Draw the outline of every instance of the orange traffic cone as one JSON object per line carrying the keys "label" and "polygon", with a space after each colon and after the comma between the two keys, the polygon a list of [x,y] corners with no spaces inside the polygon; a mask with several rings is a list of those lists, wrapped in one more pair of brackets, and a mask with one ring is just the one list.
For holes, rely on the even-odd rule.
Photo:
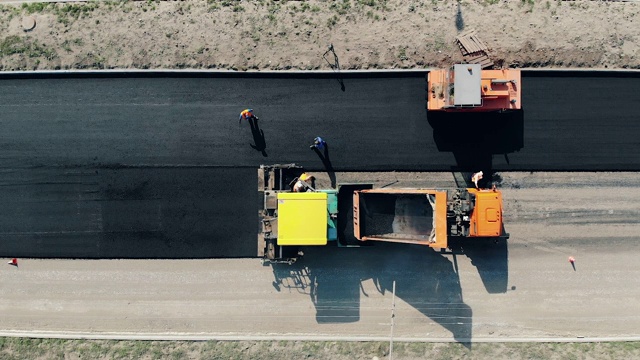
{"label": "orange traffic cone", "polygon": [[7,263],[11,265],[18,267],[16,266],[18,266],[18,262],[17,258],[12,258],[12,260]]}

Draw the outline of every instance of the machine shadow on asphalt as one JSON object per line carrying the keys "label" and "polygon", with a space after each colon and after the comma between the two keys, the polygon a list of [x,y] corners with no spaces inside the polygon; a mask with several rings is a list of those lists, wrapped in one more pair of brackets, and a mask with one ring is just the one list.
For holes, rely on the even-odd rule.
{"label": "machine shadow on asphalt", "polygon": [[[493,156],[504,156],[508,165],[509,161],[508,155],[521,150],[524,146],[524,110],[519,110],[503,113],[493,112],[489,113],[473,112],[429,112],[428,121],[433,130],[433,137],[439,152],[452,152],[456,162],[451,168],[458,187],[475,187],[470,177],[473,172],[482,171],[485,175],[478,185],[482,188],[489,188],[494,185],[500,186],[501,178],[498,174],[494,173]],[[473,239],[473,241],[452,239],[449,244],[453,252],[467,256],[478,270],[486,289],[490,293],[503,293],[507,291],[508,273],[508,243],[506,238],[495,239]]]}
{"label": "machine shadow on asphalt", "polygon": [[[305,258],[291,266],[284,264],[271,264],[275,278],[274,285],[279,292],[286,288],[289,292],[297,291],[308,296],[315,307],[317,324],[351,323],[361,321],[361,304],[369,302],[365,299],[373,295],[367,292],[374,288],[380,294],[389,296],[389,304],[377,302],[373,309],[367,304],[364,311],[369,319],[362,319],[369,322],[374,316],[376,325],[385,326],[391,319],[381,319],[379,314],[386,316],[391,306],[392,281],[396,281],[396,297],[408,304],[434,322],[451,332],[455,340],[469,346],[468,340],[472,338],[472,310],[463,300],[459,276],[454,256],[450,254],[444,255],[424,246],[392,243],[376,243],[373,247],[358,248],[312,247],[305,249]],[[425,323],[425,337],[429,331],[429,324],[414,318],[403,318],[399,313],[395,318],[396,327],[409,326],[417,327]],[[502,283],[504,279],[497,279],[501,275],[496,271],[494,278],[486,281]],[[482,259],[480,251],[476,260],[481,263],[491,262],[491,259]]]}
{"label": "machine shadow on asphalt", "polygon": [[[480,113],[466,112],[462,113],[444,112],[429,112],[426,118],[433,130],[433,138],[438,150],[442,152],[451,152],[454,156],[456,163],[451,166],[452,171],[464,174],[464,183],[459,183],[458,186],[465,187],[474,187],[469,175],[473,172],[482,171],[486,174],[493,174],[493,156],[504,156],[508,165],[509,163],[508,155],[521,150],[524,146],[524,110],[502,113]],[[493,179],[486,175],[479,185],[488,187]]]}

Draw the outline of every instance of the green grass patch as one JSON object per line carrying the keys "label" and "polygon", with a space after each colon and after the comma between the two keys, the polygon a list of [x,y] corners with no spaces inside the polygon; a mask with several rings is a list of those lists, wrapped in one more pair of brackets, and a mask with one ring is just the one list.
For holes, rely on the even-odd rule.
{"label": "green grass patch", "polygon": [[50,60],[58,56],[56,51],[48,47],[44,44],[38,44],[29,37],[21,37],[16,35],[12,35],[0,40],[0,58],[16,54],[21,54],[30,58],[43,57]]}
{"label": "green grass patch", "polygon": [[[10,360],[39,358],[54,359],[78,358],[83,359],[232,359],[280,360],[299,359],[333,360],[372,359],[376,357],[383,359],[389,356],[389,342],[353,342],[247,341],[205,341],[199,342],[177,341],[134,341],[78,340],[13,338],[0,338],[0,359]],[[394,347],[393,358],[398,360],[407,359],[484,359],[503,360],[536,359],[640,358],[640,342],[582,343],[475,343],[471,344],[449,343],[407,343],[395,342]]]}
{"label": "green grass patch", "polygon": [[339,19],[337,15],[335,15],[328,19],[327,20],[327,27],[331,29],[332,28],[337,24]]}
{"label": "green grass patch", "polygon": [[344,0],[340,1],[333,1],[329,7],[330,9],[335,11],[340,15],[344,15],[348,13],[351,8],[351,1],[349,0]]}
{"label": "green grass patch", "polygon": [[408,60],[408,55],[407,57],[406,51],[407,47],[401,47],[399,51],[398,56],[399,60],[403,61]]}
{"label": "green grass patch", "polygon": [[67,52],[69,53],[73,51],[71,47],[70,46],[70,42],[67,38],[61,45],[61,48]]}
{"label": "green grass patch", "polygon": [[82,15],[88,14],[95,10],[99,8],[99,2],[95,1],[79,4],[66,4],[57,7],[56,13],[60,15],[61,14],[67,15],[75,18],[79,18]]}
{"label": "green grass patch", "polygon": [[[95,1],[90,2],[77,4],[59,4],[53,5],[54,12],[57,16],[58,21],[66,26],[68,26],[71,22],[80,18],[88,16],[95,10],[99,8],[99,2]],[[128,7],[124,7],[121,9],[125,12],[127,12]],[[123,1],[121,4],[125,4]]]}
{"label": "green grass patch", "polygon": [[7,16],[7,21],[10,21],[14,16],[18,16],[22,13],[22,8],[17,6],[5,5],[0,5],[0,13],[5,14],[6,12]]}
{"label": "green grass patch", "polygon": [[22,5],[22,9],[28,14],[39,13],[43,12],[49,7],[49,3],[44,2],[42,3],[23,3]]}

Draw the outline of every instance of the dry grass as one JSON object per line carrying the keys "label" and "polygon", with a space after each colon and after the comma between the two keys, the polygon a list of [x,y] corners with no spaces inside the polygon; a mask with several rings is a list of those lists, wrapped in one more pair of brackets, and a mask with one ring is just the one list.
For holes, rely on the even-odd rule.
{"label": "dry grass", "polygon": [[[109,1],[72,4],[58,3],[48,4],[0,5],[0,44],[6,44],[0,51],[0,70],[116,68],[215,68],[245,70],[330,69],[321,56],[333,43],[343,69],[423,68],[430,66],[446,66],[463,59],[453,41],[458,31],[470,28],[481,29],[481,38],[490,47],[493,60],[499,65],[512,66],[640,68],[640,36],[633,21],[640,13],[640,3],[625,2],[563,1],[449,0],[381,0],[291,1],[261,0],[242,2],[235,0],[190,0],[175,2],[149,0],[145,1]],[[36,17],[37,25],[31,32],[22,31],[22,22],[26,16]],[[493,19],[487,27],[487,19]]]}
{"label": "dry grass", "polygon": [[[385,359],[388,355],[388,343],[372,342],[359,343],[349,342],[229,341],[225,342],[216,341],[198,342],[172,341],[127,341],[0,338],[0,359],[148,359],[243,359],[262,360],[317,359],[335,360],[358,359]],[[613,342],[609,343],[482,343],[467,345],[456,343],[394,343],[394,359],[403,360],[418,359],[530,359],[628,359],[640,357],[640,342]]]}

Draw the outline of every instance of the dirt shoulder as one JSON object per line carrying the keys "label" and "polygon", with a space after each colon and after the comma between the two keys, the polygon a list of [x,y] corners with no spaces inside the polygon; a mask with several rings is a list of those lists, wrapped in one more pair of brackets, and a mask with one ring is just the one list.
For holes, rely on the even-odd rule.
{"label": "dirt shoulder", "polygon": [[640,2],[581,1],[487,0],[468,1],[404,0],[276,1],[271,0],[239,1],[194,1],[162,2],[149,0],[136,2],[42,3],[18,5],[0,5],[0,70],[119,69],[205,68],[246,70],[329,69],[336,60],[331,53],[324,60],[323,55],[332,43],[342,69],[379,69],[441,67],[463,59],[454,39],[459,32],[476,28],[481,39],[489,47],[491,57],[498,66],[529,67],[640,68],[640,33],[636,29]]}
{"label": "dirt shoulder", "polygon": [[[213,341],[201,342],[166,341],[136,341],[78,340],[0,338],[0,359],[23,359],[27,357],[35,359],[154,359],[161,358],[184,359],[261,359],[278,360],[291,359],[372,360],[389,358],[389,343],[375,342],[358,343],[350,342],[298,342],[288,341],[270,342],[248,341],[226,342]],[[544,343],[540,344],[516,343],[488,343],[468,344],[452,343],[399,343],[394,344],[393,358],[406,360],[429,359],[535,359],[539,358],[552,359],[601,359],[634,358],[640,355],[640,342],[604,343]]]}

